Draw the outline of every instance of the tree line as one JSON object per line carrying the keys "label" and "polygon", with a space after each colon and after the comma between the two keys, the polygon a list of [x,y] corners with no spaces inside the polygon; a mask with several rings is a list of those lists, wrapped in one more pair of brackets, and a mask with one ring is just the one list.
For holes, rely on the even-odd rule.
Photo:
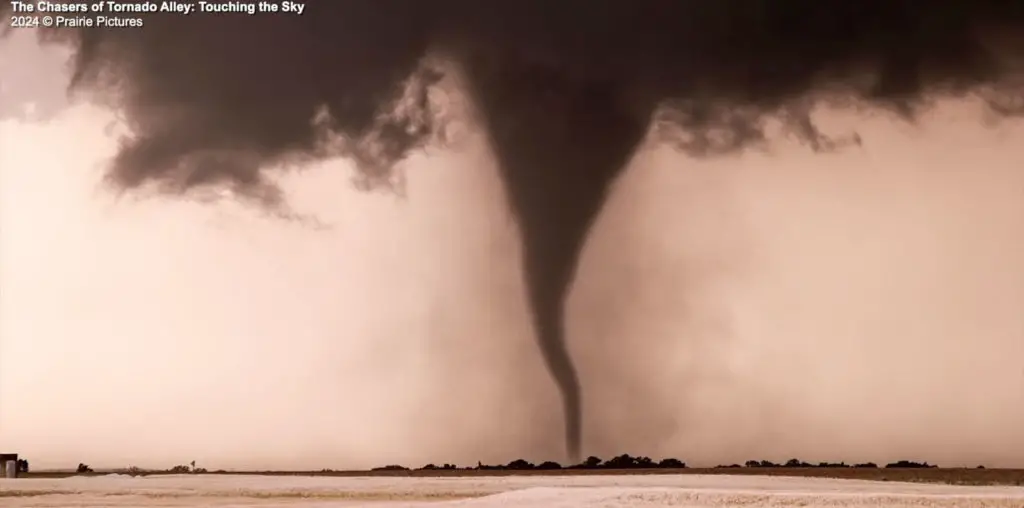
{"label": "tree line", "polygon": [[[513,471],[534,470],[640,469],[683,469],[688,467],[686,463],[676,458],[665,458],[657,461],[646,456],[633,456],[623,454],[606,460],[592,455],[579,464],[564,466],[556,462],[550,461],[535,464],[524,459],[517,459],[503,465],[486,465],[478,462],[477,466],[461,467],[447,463],[440,465],[430,464],[414,469],[400,465],[390,465],[374,468],[373,471],[448,470],[509,470]],[[810,463],[795,458],[782,463],[777,463],[766,460],[750,460],[742,464],[719,465],[714,469],[743,468],[879,468],[877,464],[872,462],[849,464],[844,462],[834,463],[828,462]],[[924,462],[900,460],[885,465],[884,468],[934,468],[938,466]]]}

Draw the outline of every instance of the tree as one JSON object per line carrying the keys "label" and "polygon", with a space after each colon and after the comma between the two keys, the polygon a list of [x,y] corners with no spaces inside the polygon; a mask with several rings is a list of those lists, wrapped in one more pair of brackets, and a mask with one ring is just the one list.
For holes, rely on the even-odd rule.
{"label": "tree", "polygon": [[926,462],[920,463],[913,461],[904,460],[900,460],[893,463],[886,464],[885,468],[933,468],[938,466],[931,465]]}
{"label": "tree", "polygon": [[658,463],[658,467],[665,468],[670,468],[677,469],[686,468],[686,464],[680,460],[675,458],[665,458]]}
{"label": "tree", "polygon": [[513,470],[529,470],[535,468],[534,464],[531,463],[523,459],[517,459],[507,464],[506,469]]}
{"label": "tree", "polygon": [[637,467],[637,459],[627,454],[622,454],[606,461],[603,465],[604,468],[613,469],[627,469]]}

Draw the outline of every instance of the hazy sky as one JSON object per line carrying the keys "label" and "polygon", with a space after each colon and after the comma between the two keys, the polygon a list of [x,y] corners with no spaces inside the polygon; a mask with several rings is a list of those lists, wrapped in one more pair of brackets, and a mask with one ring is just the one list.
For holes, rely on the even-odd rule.
{"label": "hazy sky", "polygon": [[[353,191],[345,161],[331,161],[285,179],[292,205],[329,225],[324,231],[274,219],[225,200],[219,204],[115,196],[100,184],[103,161],[115,151],[120,127],[114,113],[81,103],[62,108],[61,54],[20,35],[0,43],[1,110],[0,131],[0,449],[24,453],[34,466],[165,467],[194,460],[209,468],[333,468],[558,458],[563,448],[559,401],[531,337],[518,276],[518,246],[485,145],[471,136],[460,150],[410,160],[407,199]],[[979,107],[945,103],[920,130],[882,118],[831,112],[823,118],[838,132],[856,128],[865,146],[832,155],[815,155],[782,139],[774,152],[697,163],[662,147],[638,155],[593,236],[571,301],[570,338],[585,390],[585,454],[673,456],[705,466],[753,459],[854,461],[925,460],[943,465],[1024,465],[1024,169],[1024,124],[984,127]]]}

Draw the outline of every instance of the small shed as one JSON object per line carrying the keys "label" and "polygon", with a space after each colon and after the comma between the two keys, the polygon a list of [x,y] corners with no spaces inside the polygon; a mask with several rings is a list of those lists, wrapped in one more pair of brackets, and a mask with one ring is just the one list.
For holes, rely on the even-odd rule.
{"label": "small shed", "polygon": [[0,453],[0,478],[16,478],[18,474],[18,454],[14,453]]}

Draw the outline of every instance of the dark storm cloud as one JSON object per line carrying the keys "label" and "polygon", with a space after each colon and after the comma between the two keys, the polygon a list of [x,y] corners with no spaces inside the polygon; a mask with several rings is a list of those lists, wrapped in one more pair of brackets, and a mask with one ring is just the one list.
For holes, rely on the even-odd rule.
{"label": "dark storm cloud", "polygon": [[[578,251],[607,190],[654,118],[676,127],[672,138],[683,151],[700,157],[734,151],[765,142],[765,119],[774,118],[817,151],[857,139],[828,139],[810,121],[809,112],[819,102],[878,106],[910,119],[935,96],[977,93],[989,100],[998,115],[1021,113],[1024,58],[1024,2],[1009,0],[641,0],[604,1],[338,0],[310,3],[303,14],[248,15],[240,14],[147,15],[144,28],[62,30],[43,34],[75,48],[73,88],[103,92],[122,109],[133,130],[110,165],[109,179],[122,189],[152,184],[176,192],[211,184],[229,185],[272,206],[282,199],[264,174],[268,168],[334,154],[321,143],[325,127],[351,140],[342,150],[357,160],[368,184],[388,182],[394,164],[437,133],[423,86],[435,78],[423,69],[422,58],[434,49],[457,62],[492,141],[525,242],[527,277],[540,343],[565,399],[570,453],[578,453],[580,400],[578,383],[561,334],[561,302],[573,277]],[[405,115],[385,115],[413,73],[426,77]],[[322,109],[329,113],[326,124],[310,121]]]}
{"label": "dark storm cloud", "polygon": [[[858,98],[909,112],[932,92],[959,93],[1018,77],[1024,50],[1024,3],[1012,1],[914,0],[693,0],[476,2],[469,0],[346,0],[308,5],[304,14],[245,15],[235,14],[149,15],[143,29],[81,29],[47,33],[76,47],[74,87],[114,91],[136,133],[119,154],[110,175],[129,188],[150,181],[172,181],[184,187],[225,180],[249,189],[265,181],[258,169],[272,162],[293,157],[322,155],[311,118],[321,105],[329,108],[333,130],[358,139],[375,129],[384,130],[383,147],[360,151],[364,169],[379,172],[425,140],[434,126],[408,118],[379,119],[429,49],[441,47],[466,60],[489,62],[475,70],[495,75],[518,74],[540,93],[562,81],[606,87],[622,107],[646,118],[655,104],[666,100],[676,107],[669,117],[688,132],[686,148],[698,153],[731,149],[762,138],[761,116],[785,108],[796,132],[811,141],[820,136],[799,112],[808,99]],[[492,79],[480,93],[498,93],[504,81]],[[1022,106],[1003,99],[998,105],[1005,110]]]}

